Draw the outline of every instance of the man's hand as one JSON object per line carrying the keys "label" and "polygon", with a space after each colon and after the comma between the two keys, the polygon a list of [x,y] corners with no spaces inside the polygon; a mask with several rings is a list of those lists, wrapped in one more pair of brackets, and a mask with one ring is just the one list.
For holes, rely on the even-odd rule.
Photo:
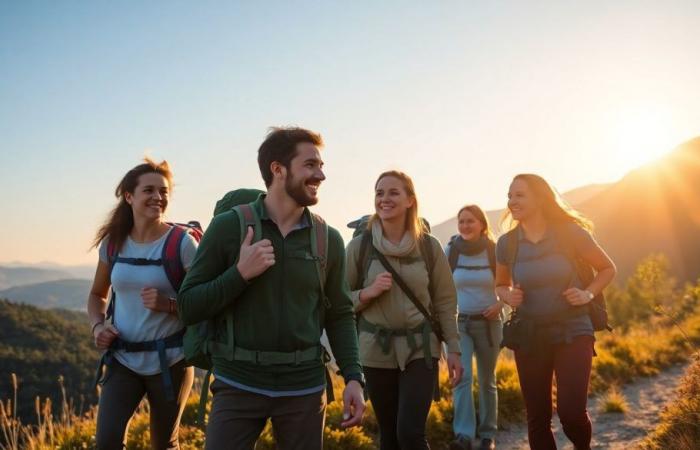
{"label": "man's hand", "polygon": [[360,424],[366,407],[363,394],[363,389],[359,382],[355,380],[351,380],[346,386],[343,392],[343,422],[341,422],[341,428],[349,428]]}
{"label": "man's hand", "polygon": [[103,322],[94,327],[93,333],[96,347],[100,350],[107,350],[110,346],[113,341],[119,336],[119,331],[111,324],[107,324]]}
{"label": "man's hand", "polygon": [[275,263],[274,249],[270,240],[263,239],[251,245],[254,233],[252,227],[248,227],[246,236],[240,248],[239,257],[237,265],[238,270],[244,280],[248,281],[261,274]]}
{"label": "man's hand", "polygon": [[461,362],[460,353],[448,353],[447,360],[449,378],[451,382],[451,386],[455,387],[460,380],[463,374],[463,368]]}

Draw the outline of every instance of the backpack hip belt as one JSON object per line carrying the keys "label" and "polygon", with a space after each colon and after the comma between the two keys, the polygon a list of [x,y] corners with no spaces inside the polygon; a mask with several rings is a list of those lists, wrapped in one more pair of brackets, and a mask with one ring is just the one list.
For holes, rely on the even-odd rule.
{"label": "backpack hip belt", "polygon": [[243,361],[261,365],[287,365],[291,364],[298,365],[303,362],[316,361],[324,362],[322,358],[324,353],[321,344],[307,349],[287,352],[271,351],[259,351],[251,350],[240,347],[235,347],[234,352],[233,359],[237,361]]}
{"label": "backpack hip belt", "polygon": [[424,354],[424,359],[428,369],[432,369],[431,341],[430,336],[433,331],[430,322],[426,320],[416,327],[409,329],[400,329],[396,330],[383,327],[372,323],[366,320],[363,315],[360,315],[358,323],[358,330],[370,333],[374,335],[382,350],[383,354],[388,355],[390,350],[391,341],[393,337],[406,337],[409,347],[413,351],[418,351],[418,346],[415,339],[415,335],[418,334],[422,336],[422,350]]}
{"label": "backpack hip belt", "polygon": [[102,370],[104,366],[110,366],[114,357],[113,352],[120,350],[128,352],[134,352],[157,351],[167,400],[171,401],[175,401],[175,389],[170,372],[166,353],[166,349],[182,347],[183,337],[185,333],[185,328],[171,335],[164,338],[155,340],[138,342],[130,342],[117,338],[112,343],[109,348],[103,355],[98,366],[94,385],[103,384],[108,380],[102,374]]}

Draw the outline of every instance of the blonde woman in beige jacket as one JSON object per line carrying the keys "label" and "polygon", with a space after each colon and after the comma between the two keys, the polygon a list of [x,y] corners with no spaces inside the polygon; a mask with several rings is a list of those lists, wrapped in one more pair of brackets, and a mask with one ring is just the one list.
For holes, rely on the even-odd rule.
{"label": "blonde woman in beige jacket", "polygon": [[[456,291],[448,262],[439,242],[428,234],[418,214],[418,204],[412,179],[398,170],[381,173],[375,185],[375,211],[364,234],[356,237],[347,246],[347,273],[358,322],[361,361],[365,372],[368,393],[376,415],[380,430],[381,450],[429,449],[425,434],[425,425],[433,395],[441,349],[435,328],[414,304],[380,260],[382,254],[415,298],[439,323],[447,348],[447,359],[450,378],[454,386],[460,379],[462,372],[457,324],[457,308]],[[429,270],[421,248],[432,253],[433,267]]]}

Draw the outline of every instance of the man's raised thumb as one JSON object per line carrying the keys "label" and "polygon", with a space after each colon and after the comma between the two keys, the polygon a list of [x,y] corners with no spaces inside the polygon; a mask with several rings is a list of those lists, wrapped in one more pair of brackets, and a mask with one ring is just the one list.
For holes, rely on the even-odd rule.
{"label": "man's raised thumb", "polygon": [[245,246],[250,246],[252,242],[253,236],[254,234],[253,229],[250,225],[247,229],[247,233],[242,245]]}

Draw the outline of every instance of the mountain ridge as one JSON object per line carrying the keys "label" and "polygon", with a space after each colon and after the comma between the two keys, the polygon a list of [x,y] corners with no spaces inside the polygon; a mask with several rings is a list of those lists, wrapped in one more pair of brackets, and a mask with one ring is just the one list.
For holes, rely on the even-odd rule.
{"label": "mountain ridge", "polygon": [[[652,253],[662,253],[669,259],[672,273],[681,281],[695,282],[700,274],[700,137],[696,137],[678,146],[664,156],[629,172],[617,182],[600,189],[587,198],[579,198],[569,203],[594,222],[594,236],[618,266],[618,279],[623,279],[631,274],[638,262]],[[444,244],[456,231],[456,219],[452,218],[434,227],[434,233]],[[498,211],[489,211],[491,220]]]}

